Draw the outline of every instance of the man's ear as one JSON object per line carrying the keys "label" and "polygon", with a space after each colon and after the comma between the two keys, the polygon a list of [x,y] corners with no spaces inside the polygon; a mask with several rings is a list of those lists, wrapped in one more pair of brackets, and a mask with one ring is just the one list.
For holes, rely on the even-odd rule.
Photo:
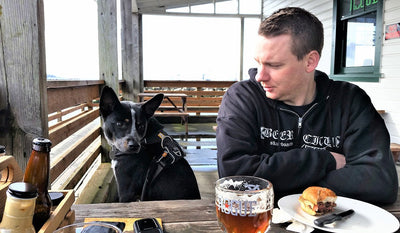
{"label": "man's ear", "polygon": [[117,106],[121,103],[120,102],[118,98],[113,89],[107,86],[105,86],[102,90],[101,96],[100,99],[100,113],[104,118],[106,117],[113,112],[116,107]]}
{"label": "man's ear", "polygon": [[160,94],[162,93],[155,95],[153,98],[145,102],[141,107],[141,108],[143,112],[146,116],[148,118],[149,118],[154,115],[154,113],[158,108],[161,104],[163,100],[164,96],[164,94]]}
{"label": "man's ear", "polygon": [[320,55],[319,54],[316,50],[313,50],[307,54],[305,58],[306,68],[306,72],[308,72],[309,73],[314,71],[318,65],[320,59]]}

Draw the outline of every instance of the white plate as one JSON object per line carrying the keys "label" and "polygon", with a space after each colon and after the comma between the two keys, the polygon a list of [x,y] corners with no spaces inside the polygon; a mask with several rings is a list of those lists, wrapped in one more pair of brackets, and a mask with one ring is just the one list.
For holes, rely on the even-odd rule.
{"label": "white plate", "polygon": [[397,218],[390,213],[383,209],[371,204],[353,199],[339,196],[336,201],[337,205],[334,210],[334,213],[345,211],[352,208],[355,212],[352,216],[346,219],[321,227],[316,226],[313,222],[317,217],[310,215],[301,210],[300,203],[298,200],[300,194],[295,194],[293,195],[285,196],[278,201],[279,208],[286,212],[296,220],[304,224],[323,230],[331,232],[377,232],[381,233],[386,232],[395,232],[399,227],[399,222]]}

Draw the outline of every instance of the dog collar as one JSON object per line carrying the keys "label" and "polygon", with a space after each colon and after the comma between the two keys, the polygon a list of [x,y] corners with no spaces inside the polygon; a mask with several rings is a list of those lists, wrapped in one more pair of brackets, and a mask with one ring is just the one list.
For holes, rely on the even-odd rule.
{"label": "dog collar", "polygon": [[141,144],[148,145],[146,144],[151,144],[160,143],[161,139],[163,139],[158,136],[160,134],[164,135],[166,134],[163,130],[159,130],[158,133],[154,134],[149,137],[145,137],[141,140]]}

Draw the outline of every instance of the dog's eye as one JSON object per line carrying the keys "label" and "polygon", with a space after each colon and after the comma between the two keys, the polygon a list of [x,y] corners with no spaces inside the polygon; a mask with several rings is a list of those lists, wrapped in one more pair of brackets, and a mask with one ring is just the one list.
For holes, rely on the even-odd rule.
{"label": "dog's eye", "polygon": [[143,130],[145,126],[144,124],[137,124],[137,128],[141,130]]}
{"label": "dog's eye", "polygon": [[116,122],[116,126],[118,127],[122,127],[123,125],[123,123],[121,122]]}
{"label": "dog's eye", "polygon": [[143,132],[145,129],[145,124],[139,123],[138,124],[137,122],[136,127],[138,131],[143,133]]}

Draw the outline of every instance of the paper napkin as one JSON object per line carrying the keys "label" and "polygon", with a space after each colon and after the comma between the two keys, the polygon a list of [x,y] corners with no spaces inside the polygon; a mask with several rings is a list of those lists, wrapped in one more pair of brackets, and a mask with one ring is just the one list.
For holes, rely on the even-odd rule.
{"label": "paper napkin", "polygon": [[289,224],[286,229],[290,231],[302,233],[309,233],[313,231],[314,229],[313,227],[303,224],[293,219],[292,218],[291,216],[282,210],[279,209],[279,208],[275,208],[273,209],[272,218],[272,223],[277,224],[289,222],[291,222],[290,226]]}

